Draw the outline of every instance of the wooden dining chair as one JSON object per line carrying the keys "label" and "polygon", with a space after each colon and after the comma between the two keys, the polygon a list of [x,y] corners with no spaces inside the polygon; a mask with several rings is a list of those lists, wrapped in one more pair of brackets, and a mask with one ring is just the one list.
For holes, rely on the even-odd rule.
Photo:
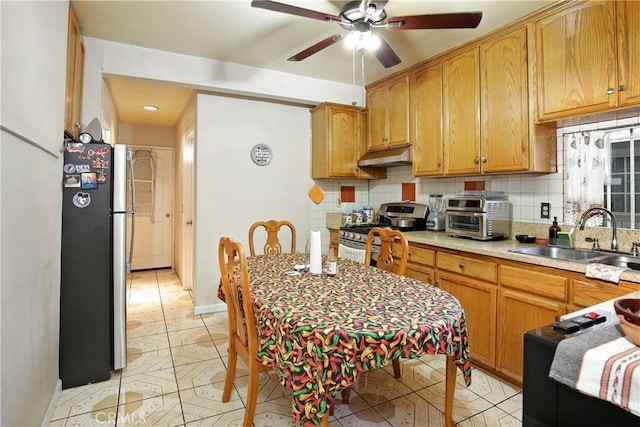
{"label": "wooden dining chair", "polygon": [[[400,231],[389,228],[374,227],[369,232],[367,240],[365,258],[365,264],[370,266],[371,262],[372,244],[376,235],[380,237],[381,243],[380,251],[376,263],[376,267],[404,276],[408,260],[408,253],[409,247],[408,242],[404,234]],[[398,256],[397,252],[394,258],[393,247],[394,242],[398,244],[401,252]]]}
{"label": "wooden dining chair", "polygon": [[268,366],[260,364],[256,358],[258,350],[258,334],[250,291],[246,257],[244,250],[241,244],[227,237],[222,237],[219,242],[218,255],[224,293],[227,307],[229,328],[228,365],[222,399],[223,404],[229,401],[236,372],[237,356],[239,355],[249,368],[248,389],[243,427],[252,427],[258,393],[259,377],[260,373],[270,370]]}
{"label": "wooden dining chair", "polygon": [[[375,227],[369,231],[366,247],[365,260],[366,265],[371,265],[371,259],[372,245],[375,235],[379,236],[381,241],[381,247],[376,262],[376,267],[400,275],[404,275],[408,261],[409,246],[405,235],[400,231],[392,229],[388,227],[383,228]],[[392,362],[394,374],[395,378],[400,378],[401,374],[400,369],[400,360],[395,358]],[[398,245],[396,247],[401,249],[401,253],[394,256],[393,248],[394,242]]]}
{"label": "wooden dining chair", "polygon": [[265,255],[282,253],[283,250],[278,235],[280,231],[283,227],[289,227],[291,234],[291,253],[295,253],[296,241],[296,233],[294,225],[290,222],[285,220],[281,221],[273,220],[261,221],[256,222],[250,227],[249,234],[250,255],[255,256],[256,254],[254,244],[254,232],[259,227],[264,227],[267,233],[267,239],[262,251]]}
{"label": "wooden dining chair", "polygon": [[[373,241],[375,236],[379,236],[381,245],[380,250],[376,262],[376,267],[400,275],[404,274],[407,266],[409,245],[405,235],[400,231],[392,229],[388,227],[374,227],[369,231],[366,245],[365,260],[365,265],[371,265],[371,257]],[[400,360],[397,358],[391,361],[395,378],[401,378]],[[351,386],[343,389],[341,394],[343,403],[349,403],[351,392]],[[400,254],[396,253],[396,257],[394,257],[393,246],[394,242],[398,244],[401,250]]]}

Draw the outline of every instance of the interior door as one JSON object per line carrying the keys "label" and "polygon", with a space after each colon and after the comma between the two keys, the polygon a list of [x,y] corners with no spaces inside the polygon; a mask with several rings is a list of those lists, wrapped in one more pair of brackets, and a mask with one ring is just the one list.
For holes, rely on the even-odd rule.
{"label": "interior door", "polygon": [[142,147],[131,147],[134,172],[134,183],[136,190],[134,250],[133,248],[132,270],[137,270],[172,267],[173,229],[173,194],[174,190],[173,177],[173,149]]}
{"label": "interior door", "polygon": [[183,235],[183,272],[181,280],[184,289],[193,289],[193,257],[194,225],[193,216],[194,180],[194,142],[195,136],[192,129],[185,138],[183,148],[183,218],[184,222]]}

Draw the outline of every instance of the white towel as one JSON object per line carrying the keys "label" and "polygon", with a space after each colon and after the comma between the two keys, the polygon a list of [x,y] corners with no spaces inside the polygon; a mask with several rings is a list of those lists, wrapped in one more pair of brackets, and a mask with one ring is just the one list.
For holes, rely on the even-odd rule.
{"label": "white towel", "polygon": [[365,257],[365,249],[359,249],[353,248],[340,244],[339,245],[338,257],[348,259],[360,263],[364,263]]}
{"label": "white towel", "polygon": [[616,284],[619,282],[621,274],[628,268],[624,267],[620,267],[597,263],[591,263],[586,266],[586,271],[585,273],[586,277],[594,278],[608,281]]}

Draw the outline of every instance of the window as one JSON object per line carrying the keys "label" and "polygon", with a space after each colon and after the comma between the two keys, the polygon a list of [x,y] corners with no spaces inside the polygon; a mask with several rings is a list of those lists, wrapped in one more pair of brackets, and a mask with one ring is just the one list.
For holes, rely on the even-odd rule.
{"label": "window", "polygon": [[[574,223],[582,211],[595,206],[604,207],[612,211],[616,217],[618,228],[640,229],[640,166],[640,125],[631,127],[586,131],[564,134],[565,154],[564,222]],[[609,226],[604,215],[595,214],[587,220],[587,226]]]}
{"label": "window", "polygon": [[609,135],[611,161],[610,170],[610,181],[604,186],[605,206],[614,213],[619,227],[635,229],[640,227],[640,196],[638,192],[640,188],[640,128],[632,128],[613,132]]}

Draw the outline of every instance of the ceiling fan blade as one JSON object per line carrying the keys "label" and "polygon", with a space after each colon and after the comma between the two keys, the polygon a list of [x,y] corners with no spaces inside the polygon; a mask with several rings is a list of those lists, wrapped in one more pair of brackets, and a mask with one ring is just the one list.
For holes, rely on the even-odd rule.
{"label": "ceiling fan blade", "polygon": [[376,56],[379,61],[385,68],[389,68],[398,64],[401,63],[401,59],[386,41],[383,37],[377,36],[380,37],[380,45],[375,52]]}
{"label": "ceiling fan blade", "polygon": [[329,22],[332,21],[341,21],[341,18],[335,15],[325,13],[298,7],[268,0],[252,0],[251,5],[252,7],[259,8],[294,15],[320,20]]}
{"label": "ceiling fan blade", "polygon": [[480,23],[482,16],[482,12],[465,12],[463,13],[454,13],[438,14],[420,15],[397,17],[392,17],[387,20],[387,29],[392,30],[430,29],[461,28],[476,28]]}
{"label": "ceiling fan blade", "polygon": [[291,57],[286,60],[291,61],[300,61],[318,52],[323,49],[332,45],[340,41],[345,37],[341,34],[336,34],[338,35],[333,35],[315,44]]}

